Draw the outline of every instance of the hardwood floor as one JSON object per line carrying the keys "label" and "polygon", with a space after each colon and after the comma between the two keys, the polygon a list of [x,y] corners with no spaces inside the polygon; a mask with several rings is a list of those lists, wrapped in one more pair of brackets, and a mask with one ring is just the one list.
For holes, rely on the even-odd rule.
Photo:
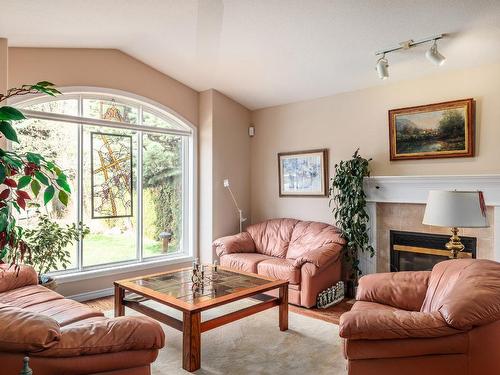
{"label": "hardwood floor", "polygon": [[[355,300],[345,299],[337,305],[324,309],[314,307],[309,309],[292,305],[289,305],[289,311],[299,314],[335,324],[339,324],[339,319],[342,314],[350,310]],[[114,300],[113,296],[101,298],[83,302],[87,305],[100,311],[112,310],[114,307]]]}

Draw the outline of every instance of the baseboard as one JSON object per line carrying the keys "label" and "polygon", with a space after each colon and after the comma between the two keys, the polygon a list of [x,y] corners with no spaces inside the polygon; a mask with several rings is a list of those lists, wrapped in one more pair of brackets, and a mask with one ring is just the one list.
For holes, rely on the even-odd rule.
{"label": "baseboard", "polygon": [[114,294],[114,288],[108,288],[99,290],[95,291],[87,292],[65,297],[67,298],[75,300],[81,302],[95,299],[110,296]]}

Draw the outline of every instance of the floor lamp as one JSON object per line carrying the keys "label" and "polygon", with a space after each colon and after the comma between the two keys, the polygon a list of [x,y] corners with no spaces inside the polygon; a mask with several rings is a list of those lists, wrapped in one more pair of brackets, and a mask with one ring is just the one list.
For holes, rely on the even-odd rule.
{"label": "floor lamp", "polygon": [[243,230],[243,223],[248,219],[243,217],[243,212],[240,208],[230,187],[229,181],[228,179],[224,179],[223,183],[225,188],[227,188],[230,194],[236,208],[239,214],[239,228],[240,234]]}

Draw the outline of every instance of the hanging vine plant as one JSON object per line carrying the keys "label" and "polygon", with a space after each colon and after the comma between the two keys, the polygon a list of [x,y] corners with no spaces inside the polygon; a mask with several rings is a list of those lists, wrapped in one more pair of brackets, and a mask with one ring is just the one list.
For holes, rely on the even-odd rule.
{"label": "hanging vine plant", "polygon": [[350,265],[350,278],[356,282],[360,274],[358,254],[359,251],[366,252],[373,256],[375,252],[369,241],[368,230],[369,217],[366,211],[366,196],[363,187],[364,177],[370,176],[369,163],[372,159],[366,159],[360,156],[359,149],[353,155],[352,159],[341,162],[335,165],[335,171],[334,176],[331,180],[330,193],[331,197],[330,204],[333,208],[334,219],[344,238],[347,242],[344,252],[344,261]]}

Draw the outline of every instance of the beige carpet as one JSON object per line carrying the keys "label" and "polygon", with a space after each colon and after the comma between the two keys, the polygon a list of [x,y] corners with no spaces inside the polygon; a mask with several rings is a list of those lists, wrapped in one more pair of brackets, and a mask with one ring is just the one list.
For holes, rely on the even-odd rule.
{"label": "beige carpet", "polygon": [[[297,374],[332,375],[346,375],[345,366],[346,362],[342,355],[341,341],[338,336],[338,326],[327,322],[290,312],[289,317],[289,331],[280,332],[278,325],[278,309],[274,308],[209,331],[202,334],[202,367],[194,374],[263,375]],[[167,375],[190,374],[182,369],[181,357],[182,353],[182,333],[167,326],[163,326],[166,336],[166,346],[161,350],[157,359],[152,368],[153,375]],[[206,312],[202,316],[203,320],[229,312],[237,308],[247,306],[256,302],[244,300]],[[171,314],[173,310],[150,301],[151,306]],[[134,311],[127,309],[126,315],[141,315]],[[174,310],[173,315],[180,319],[180,314]],[[112,312],[108,311],[105,315],[112,316]]]}

